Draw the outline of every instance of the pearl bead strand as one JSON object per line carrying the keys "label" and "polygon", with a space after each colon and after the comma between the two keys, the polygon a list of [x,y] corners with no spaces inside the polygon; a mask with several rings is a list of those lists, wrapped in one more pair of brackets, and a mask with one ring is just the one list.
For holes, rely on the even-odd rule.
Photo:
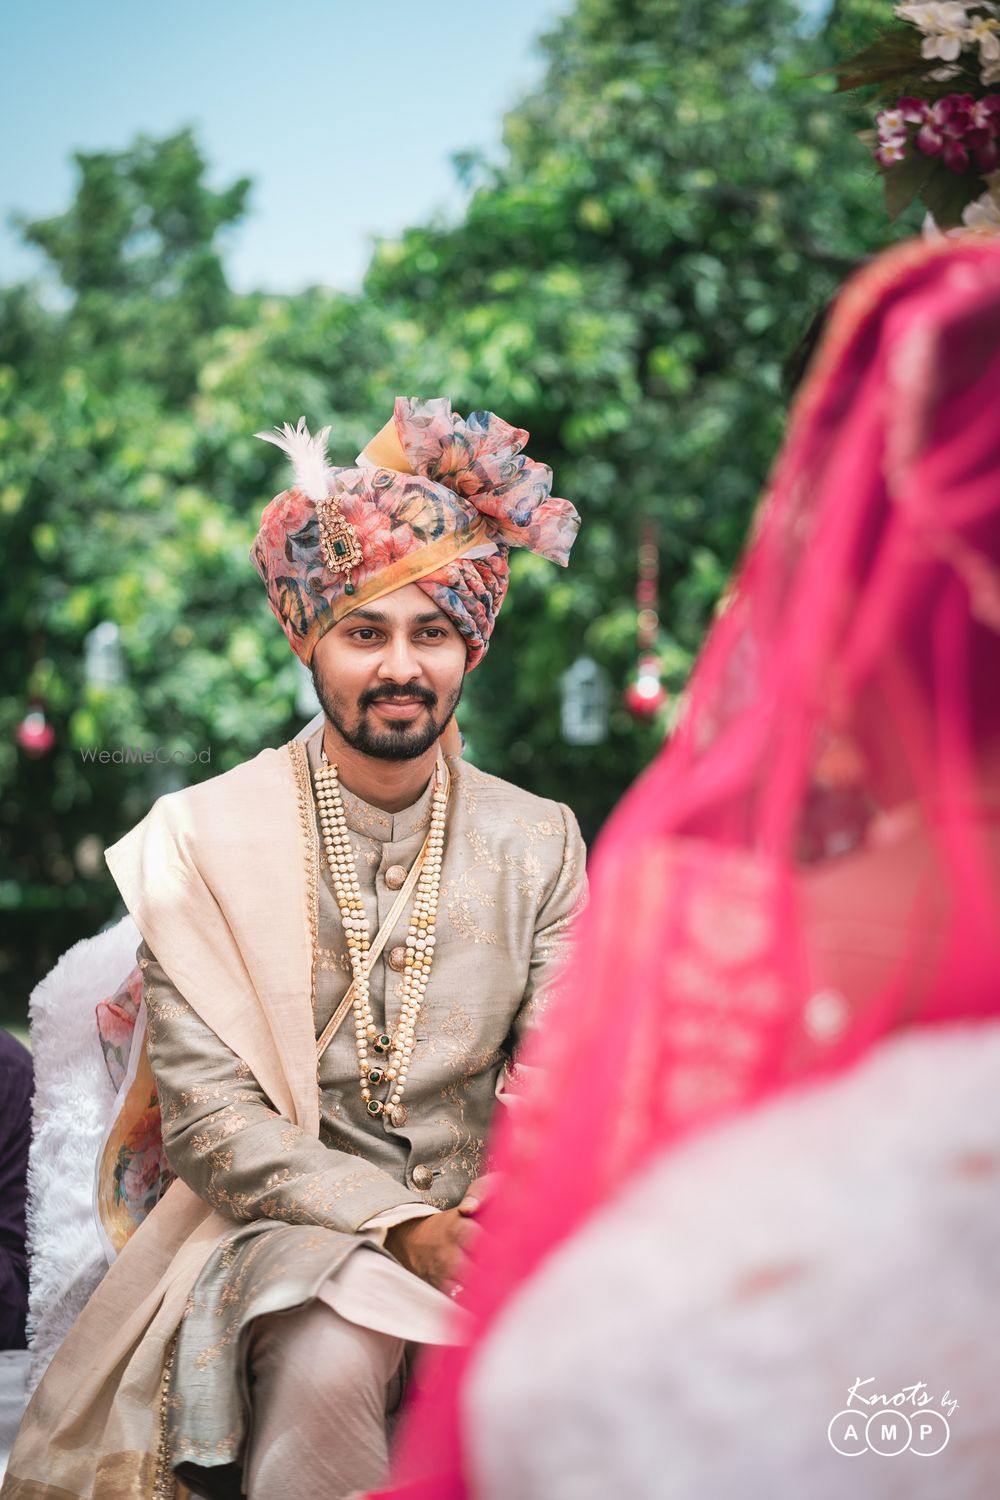
{"label": "pearl bead strand", "polygon": [[[436,941],[436,920],[441,876],[449,787],[436,775],[429,831],[406,939],[399,1019],[395,1037],[377,1029],[370,1003],[370,940],[343,806],[337,766],[327,761],[315,771],[314,786],[325,851],[343,923],[354,985],[355,1038],[362,1098],[370,1116],[388,1113],[394,1124],[406,1122],[402,1101],[414,1047],[417,1020],[429,980]],[[389,1095],[381,1100],[372,1095],[372,1085],[388,1084]]]}

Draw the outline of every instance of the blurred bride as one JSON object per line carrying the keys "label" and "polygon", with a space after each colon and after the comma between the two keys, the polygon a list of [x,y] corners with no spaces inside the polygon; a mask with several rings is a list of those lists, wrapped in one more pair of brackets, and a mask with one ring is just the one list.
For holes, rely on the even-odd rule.
{"label": "blurred bride", "polygon": [[973,1500],[995,1493],[1000,1450],[996,1269],[1000,1247],[1000,338],[1000,244],[973,239],[896,248],[867,268],[841,294],[794,415],[744,562],[696,671],[682,728],[610,821],[592,866],[594,896],[560,1000],[549,1013],[532,1059],[545,1073],[503,1122],[497,1148],[500,1188],[481,1211],[476,1265],[464,1298],[477,1329],[470,1348],[426,1361],[398,1448],[394,1497],[495,1500],[839,1499],[842,1495]]}

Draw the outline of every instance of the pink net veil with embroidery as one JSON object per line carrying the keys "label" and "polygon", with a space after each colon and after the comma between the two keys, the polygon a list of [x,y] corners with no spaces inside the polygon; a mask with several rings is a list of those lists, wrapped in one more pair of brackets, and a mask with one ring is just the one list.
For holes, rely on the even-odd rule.
{"label": "pink net veil with embroidery", "polygon": [[907,244],[881,257],[843,290],[793,416],[745,557],[697,667],[680,729],[609,821],[592,860],[592,902],[578,929],[575,957],[529,1056],[545,1076],[500,1122],[494,1154],[504,1187],[479,1216],[484,1229],[464,1293],[474,1332],[466,1348],[426,1352],[398,1444],[390,1495],[446,1500],[463,1495],[462,1377],[501,1308],[527,1275],[652,1156],[706,1124],[849,1065],[896,1027],[982,1021],[1000,1008],[1000,244],[975,237],[940,245]]}

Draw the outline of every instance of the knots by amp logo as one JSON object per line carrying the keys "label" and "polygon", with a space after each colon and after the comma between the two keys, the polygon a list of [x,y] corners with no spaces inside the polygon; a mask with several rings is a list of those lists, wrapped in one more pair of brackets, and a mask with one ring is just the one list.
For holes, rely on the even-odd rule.
{"label": "knots by amp logo", "polygon": [[869,1452],[884,1457],[895,1457],[907,1452],[919,1457],[931,1457],[944,1450],[950,1438],[950,1421],[959,1402],[947,1390],[937,1403],[922,1381],[890,1394],[879,1394],[865,1388],[873,1386],[875,1377],[858,1377],[848,1391],[847,1406],[833,1417],[828,1426],[828,1439],[835,1451],[846,1457],[857,1457]]}

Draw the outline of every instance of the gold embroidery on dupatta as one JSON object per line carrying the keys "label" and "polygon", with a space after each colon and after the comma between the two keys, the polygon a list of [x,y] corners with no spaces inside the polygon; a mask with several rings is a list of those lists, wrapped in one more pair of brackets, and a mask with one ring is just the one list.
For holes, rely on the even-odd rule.
{"label": "gold embroidery on dupatta", "polygon": [[310,944],[310,970],[311,1004],[314,1016],[316,1000],[316,975],[319,929],[319,843],[316,812],[313,801],[307,751],[304,742],[292,740],[288,745],[296,787],[300,823],[306,860],[307,910]]}

